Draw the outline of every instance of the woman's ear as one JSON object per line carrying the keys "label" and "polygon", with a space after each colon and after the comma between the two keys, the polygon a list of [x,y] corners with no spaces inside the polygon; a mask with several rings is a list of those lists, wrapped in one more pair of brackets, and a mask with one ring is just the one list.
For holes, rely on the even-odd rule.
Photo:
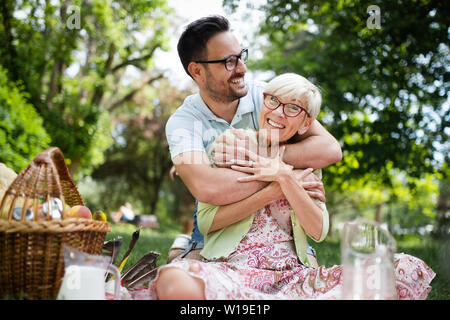
{"label": "woman's ear", "polygon": [[311,117],[307,117],[307,118],[304,122],[300,127],[298,130],[298,134],[301,135],[305,134],[308,130],[312,123],[313,119]]}
{"label": "woman's ear", "polygon": [[199,80],[197,80],[201,75],[201,71],[200,64],[199,64],[195,62],[191,61],[188,66],[188,70],[190,74],[196,82]]}

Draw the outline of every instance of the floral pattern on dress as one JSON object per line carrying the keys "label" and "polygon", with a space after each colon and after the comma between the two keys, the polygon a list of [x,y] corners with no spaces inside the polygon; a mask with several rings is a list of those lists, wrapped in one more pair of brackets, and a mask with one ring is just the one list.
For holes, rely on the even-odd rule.
{"label": "floral pattern on dress", "polygon": [[[156,283],[161,269],[169,267],[176,267],[182,269],[192,276],[203,280],[205,284],[205,298],[213,300],[217,299],[226,300],[253,299],[259,300],[268,299],[340,299],[342,286],[342,265],[337,265],[330,267],[321,266],[317,268],[308,267],[301,264],[296,254],[292,234],[289,204],[284,198],[257,211],[252,225],[248,233],[241,241],[236,250],[228,258],[217,261],[199,261],[187,259],[178,259],[169,264],[159,268],[157,277],[149,285],[148,298],[157,300],[156,291]],[[436,274],[422,260],[404,253],[394,254],[397,295],[399,299],[425,299],[432,288],[428,286]]]}

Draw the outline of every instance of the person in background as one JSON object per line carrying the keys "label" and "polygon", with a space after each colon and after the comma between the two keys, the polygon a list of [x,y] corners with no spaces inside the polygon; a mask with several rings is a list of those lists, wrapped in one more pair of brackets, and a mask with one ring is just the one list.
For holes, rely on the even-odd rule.
{"label": "person in background", "polygon": [[121,213],[121,219],[122,221],[136,223],[138,219],[138,216],[136,216],[132,209],[132,205],[128,202],[126,202],[125,205],[121,206],[119,210]]}
{"label": "person in background", "polygon": [[133,210],[131,203],[127,202],[120,207],[118,212],[113,212],[110,214],[111,218],[115,223],[122,222],[128,223],[143,227],[154,228],[159,228],[158,218],[154,215],[146,215],[136,214]]}

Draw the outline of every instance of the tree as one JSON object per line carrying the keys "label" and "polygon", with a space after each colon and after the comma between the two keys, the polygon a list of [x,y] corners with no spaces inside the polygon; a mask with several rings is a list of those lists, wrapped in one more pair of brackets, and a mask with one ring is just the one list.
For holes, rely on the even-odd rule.
{"label": "tree", "polygon": [[42,119],[36,112],[33,106],[28,103],[26,95],[20,87],[9,81],[5,71],[0,65],[0,161],[18,173],[21,170],[34,158],[36,154],[47,147],[50,139],[42,124]]}
{"label": "tree", "polygon": [[[391,169],[400,169],[415,177],[442,167],[442,162],[435,157],[436,153],[445,153],[445,147],[448,142],[448,131],[443,130],[449,125],[450,115],[448,111],[449,91],[449,49],[448,44],[450,23],[448,2],[430,0],[405,2],[400,1],[303,1],[269,0],[258,9],[266,13],[259,33],[267,36],[268,44],[262,47],[264,56],[251,66],[256,69],[272,70],[276,73],[295,72],[306,76],[321,87],[324,98],[320,120],[341,143],[344,156],[342,162],[329,168],[328,179],[341,183],[350,178],[372,178],[368,173],[382,177],[385,184],[391,183]],[[372,19],[367,10],[371,4],[380,7],[380,28],[372,28]],[[237,2],[224,0],[225,4],[232,9],[237,6]]]}
{"label": "tree", "polygon": [[[148,1],[144,0],[108,0],[40,1],[36,0],[22,1],[5,0],[0,2],[0,65],[7,69],[9,80],[15,83],[21,82],[29,104],[31,104],[42,119],[45,129],[51,138],[51,145],[60,147],[68,161],[70,172],[82,175],[90,172],[93,167],[103,162],[103,151],[111,144],[109,112],[118,108],[131,99],[140,90],[160,77],[160,73],[153,67],[152,57],[157,49],[164,49],[167,41],[165,30],[168,23],[166,17],[170,11],[165,0]],[[143,81],[135,87],[129,87],[126,81],[133,69]]]}
{"label": "tree", "polygon": [[[164,181],[168,181],[168,174],[172,164],[167,141],[165,135],[165,125],[169,117],[177,107],[181,105],[187,93],[171,86],[166,78],[158,81],[152,88],[147,88],[136,95],[133,99],[126,103],[122,111],[114,113],[114,145],[106,151],[106,162],[93,171],[92,178],[106,186],[100,190],[102,203],[97,206],[114,210],[127,201],[132,202],[134,207],[139,207],[142,213],[156,214],[158,202],[165,197],[160,194]],[[172,194],[177,193],[169,186],[165,186],[164,191]],[[175,203],[173,215],[169,218],[174,218],[179,209]],[[173,187],[180,188],[179,183]]]}
{"label": "tree", "polygon": [[444,170],[445,174],[443,179],[440,180],[439,191],[439,197],[437,205],[437,210],[438,212],[436,229],[434,233],[438,237],[446,239],[450,239],[450,177],[449,158],[447,154],[445,165],[444,163]]}
{"label": "tree", "polygon": [[[441,179],[441,196],[446,194],[444,181],[448,181],[448,172],[445,168],[445,155],[448,151],[449,99],[449,37],[450,23],[448,2],[434,0],[418,1],[309,1],[268,0],[257,7],[247,0],[248,10],[260,10],[263,19],[252,51],[262,50],[262,58],[250,63],[250,70],[271,70],[276,74],[291,72],[302,74],[320,87],[323,95],[323,102],[319,120],[340,142],[343,152],[343,161],[324,170],[324,182],[327,192],[327,202],[331,214],[363,215],[380,221],[385,217],[391,224],[416,225],[430,224],[436,213],[438,179]],[[223,0],[230,13],[245,7],[241,1]],[[441,209],[439,229],[445,228],[445,209]],[[445,208],[444,202],[440,200],[440,208]]]}

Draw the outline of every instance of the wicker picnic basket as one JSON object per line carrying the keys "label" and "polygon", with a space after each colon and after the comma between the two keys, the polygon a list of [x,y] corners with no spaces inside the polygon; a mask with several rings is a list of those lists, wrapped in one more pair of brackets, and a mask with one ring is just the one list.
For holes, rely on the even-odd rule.
{"label": "wicker picnic basket", "polygon": [[[63,245],[68,245],[91,254],[101,254],[106,233],[111,231],[111,225],[107,222],[81,218],[67,218],[65,202],[70,206],[85,204],[71,177],[61,152],[58,148],[54,147],[46,150],[38,155],[16,178],[9,187],[0,202],[0,215],[7,211],[7,219],[0,219],[0,299],[8,298],[33,299],[56,299],[64,273],[64,266]],[[59,219],[53,219],[50,213],[52,207],[48,206],[55,198],[59,199],[62,206]],[[47,201],[47,214],[42,213],[42,205]]]}

